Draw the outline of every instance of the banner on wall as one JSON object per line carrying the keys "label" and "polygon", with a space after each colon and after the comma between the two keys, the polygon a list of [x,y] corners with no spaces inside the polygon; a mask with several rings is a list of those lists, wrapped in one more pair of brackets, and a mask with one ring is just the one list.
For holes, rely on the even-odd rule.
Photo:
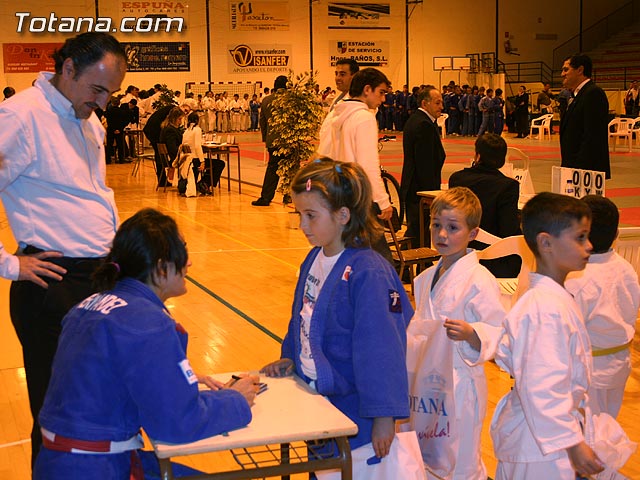
{"label": "banner on wall", "polygon": [[[99,8],[121,25],[126,20],[128,26],[133,27],[139,24],[146,26],[150,21],[154,32],[158,32],[167,33],[166,27],[168,26],[171,32],[182,32],[186,30],[189,19],[189,5],[187,1],[169,1],[160,2],[150,1],[121,1],[117,3],[105,2]],[[150,30],[143,30],[142,33],[146,33]]]}
{"label": "banner on wall", "polygon": [[62,43],[3,43],[3,51],[4,73],[37,73],[41,71],[45,71],[54,72],[55,63],[52,57],[54,51],[62,46]]}
{"label": "banner on wall", "polygon": [[291,45],[256,45],[238,44],[238,45],[228,45],[229,58],[228,56],[228,73],[288,73],[290,68],[291,54]]}
{"label": "banner on wall", "polygon": [[329,29],[363,29],[390,30],[390,3],[348,3],[328,2],[328,15],[329,19],[328,26]]}
{"label": "banner on wall", "polygon": [[128,65],[128,72],[177,72],[190,71],[190,46],[189,42],[123,42],[122,44],[126,52]]}
{"label": "banner on wall", "polygon": [[290,29],[289,8],[289,2],[238,2],[232,1],[230,4],[230,23],[232,31],[285,31]]}
{"label": "banner on wall", "polygon": [[360,66],[367,67],[384,67],[388,66],[388,62],[390,49],[390,41],[330,41],[329,49],[330,55],[330,63],[332,67],[335,66],[336,61],[343,58],[348,58],[356,60]]}

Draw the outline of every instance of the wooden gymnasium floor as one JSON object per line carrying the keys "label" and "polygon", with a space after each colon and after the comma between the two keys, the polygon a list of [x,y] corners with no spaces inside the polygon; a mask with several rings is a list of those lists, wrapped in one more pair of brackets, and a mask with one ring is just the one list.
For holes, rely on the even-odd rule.
{"label": "wooden gymnasium floor", "polygon": [[[130,165],[111,165],[107,167],[109,184],[115,191],[121,219],[125,219],[143,207],[152,207],[174,216],[187,240],[193,266],[189,270],[189,291],[185,296],[170,300],[169,307],[175,317],[190,333],[189,357],[195,370],[205,372],[221,372],[233,370],[256,370],[266,363],[278,357],[280,341],[286,330],[297,270],[309,247],[300,230],[290,228],[291,209],[280,204],[281,195],[268,207],[253,207],[249,203],[259,196],[259,188],[243,184],[242,194],[238,194],[237,183],[233,183],[231,192],[226,191],[226,180],[213,197],[180,198],[174,189],[156,192],[153,172],[148,163],[137,177],[132,177]],[[30,418],[20,347],[15,337],[8,313],[8,280],[0,284],[0,337],[3,343],[0,352],[0,478],[6,480],[24,480],[29,478],[29,446]],[[621,209],[623,225],[640,225],[640,175],[636,166],[640,159],[640,148],[631,153],[619,152],[613,156],[613,179],[607,185],[608,193]],[[507,134],[509,145],[520,147],[532,157],[531,170],[537,192],[550,188],[550,165],[559,164],[558,135],[552,141],[518,140]],[[634,371],[628,384],[623,408],[619,418],[627,433],[636,441],[640,441],[640,432],[636,429],[640,406],[640,343],[636,342],[632,347]],[[496,465],[488,432],[488,423],[497,402],[510,386],[509,378],[492,363],[486,366],[489,385],[489,409],[483,437],[482,453],[491,475]],[[258,133],[238,135],[242,151],[242,177],[246,181],[260,186],[264,171],[263,152]],[[448,155],[443,174],[444,179],[468,163],[473,151],[473,140],[454,137],[443,141]],[[381,155],[383,165],[399,176],[402,164],[401,141],[387,143]],[[233,463],[229,456],[212,455],[187,459],[185,463],[205,469],[215,470],[217,466]],[[10,251],[15,247],[4,213],[0,208],[0,239]],[[622,472],[630,478],[640,479],[640,454],[635,453]]]}

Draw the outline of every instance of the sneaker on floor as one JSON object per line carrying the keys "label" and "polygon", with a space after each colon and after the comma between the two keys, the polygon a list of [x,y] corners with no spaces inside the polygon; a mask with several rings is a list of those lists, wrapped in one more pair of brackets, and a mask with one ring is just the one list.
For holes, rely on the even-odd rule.
{"label": "sneaker on floor", "polygon": [[269,206],[271,201],[260,198],[250,203],[254,206]]}

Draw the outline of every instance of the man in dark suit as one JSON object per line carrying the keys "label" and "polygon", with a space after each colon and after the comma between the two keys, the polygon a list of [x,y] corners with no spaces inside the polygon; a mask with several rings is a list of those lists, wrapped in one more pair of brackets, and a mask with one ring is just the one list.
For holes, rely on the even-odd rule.
{"label": "man in dark suit", "polygon": [[608,117],[609,105],[606,93],[591,80],[592,62],[588,56],[581,54],[577,54],[565,59],[562,70],[563,86],[572,91],[573,95],[566,112],[561,121],[560,136],[562,167],[577,168],[605,172],[607,180],[611,177],[608,144]]}
{"label": "man in dark suit", "polygon": [[[261,130],[262,140],[264,142],[268,152],[269,158],[263,181],[261,196],[250,203],[254,206],[269,206],[275,194],[279,181],[279,177],[277,173],[278,168],[281,157],[275,154],[276,148],[272,146],[275,139],[274,133],[269,131],[268,122],[273,114],[272,102],[277,95],[281,95],[286,90],[288,78],[283,75],[279,75],[274,82],[274,87],[271,93],[262,100],[259,118],[259,125]],[[291,203],[290,197],[286,194],[283,203]]]}
{"label": "man in dark suit", "polygon": [[[489,132],[475,139],[475,156],[473,166],[453,173],[449,179],[449,187],[466,187],[472,190],[479,199],[482,207],[482,214],[480,226],[483,230],[502,238],[520,234],[519,217],[518,213],[519,183],[515,179],[505,176],[499,169],[504,166],[507,150],[507,144],[501,136]],[[521,262],[519,256],[515,255],[498,259],[482,262],[496,277],[507,278],[516,277],[520,270]],[[483,249],[488,245],[475,241],[470,244],[470,248]]]}
{"label": "man in dark suit", "polygon": [[401,182],[401,194],[405,201],[408,227],[405,236],[413,238],[412,246],[417,247],[419,236],[420,216],[418,191],[429,190],[439,190],[441,183],[441,171],[446,157],[436,122],[443,109],[443,102],[441,94],[436,88],[429,86],[418,93],[417,99],[419,107],[408,119],[403,130],[403,143],[404,161]]}

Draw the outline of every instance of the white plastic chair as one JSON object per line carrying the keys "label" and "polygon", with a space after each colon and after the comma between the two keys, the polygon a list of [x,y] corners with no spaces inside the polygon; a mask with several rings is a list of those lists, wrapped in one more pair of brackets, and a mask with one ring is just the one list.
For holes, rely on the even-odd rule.
{"label": "white plastic chair", "polygon": [[623,118],[615,118],[608,124],[609,139],[613,138],[613,150],[615,153],[618,139],[623,137],[628,145],[628,151],[631,152],[632,148],[632,128],[635,122],[635,119]]}
{"label": "white plastic chair", "polygon": [[441,137],[444,138],[446,137],[446,120],[448,119],[449,115],[445,113],[440,115],[440,117],[438,117],[436,121],[438,126],[440,129],[441,133]]}
{"label": "white plastic chair", "polygon": [[614,245],[614,250],[632,265],[637,274],[640,276],[640,227],[623,227],[619,229],[619,235]]}
{"label": "white plastic chair", "polygon": [[[504,166],[501,170],[505,175],[510,176],[515,179],[520,183],[520,202],[523,203],[534,195],[535,191],[529,166],[530,162],[529,156],[519,149],[514,147],[508,147],[507,151],[505,167],[510,165],[508,174]],[[521,166],[516,165],[514,162],[521,162]]]}
{"label": "white plastic chair", "polygon": [[529,288],[529,273],[535,270],[535,258],[532,252],[527,245],[523,235],[517,235],[504,238],[491,245],[485,249],[477,252],[478,259],[487,260],[499,258],[511,255],[519,255],[522,260],[521,269],[517,278],[502,278],[498,279],[502,296],[501,300],[507,312],[522,294]]}
{"label": "white plastic chair", "polygon": [[632,140],[635,133],[636,145],[637,143],[640,147],[640,117],[638,117],[633,120],[632,128],[631,126]]}
{"label": "white plastic chair", "polygon": [[546,132],[549,136],[549,140],[551,140],[551,122],[553,118],[553,113],[548,114],[544,114],[537,118],[532,120],[530,127],[530,136],[534,135],[533,134],[533,130],[536,129],[538,130],[538,139],[543,140]]}
{"label": "white plastic chair", "polygon": [[477,241],[488,245],[492,245],[496,243],[502,239],[502,238],[494,235],[480,228],[478,234],[475,239]]}
{"label": "white plastic chair", "polygon": [[524,170],[529,170],[529,165],[530,161],[529,156],[519,149],[514,147],[507,147],[506,162],[514,164],[514,160],[515,161],[522,161],[522,167],[514,165],[514,168],[521,168]]}

